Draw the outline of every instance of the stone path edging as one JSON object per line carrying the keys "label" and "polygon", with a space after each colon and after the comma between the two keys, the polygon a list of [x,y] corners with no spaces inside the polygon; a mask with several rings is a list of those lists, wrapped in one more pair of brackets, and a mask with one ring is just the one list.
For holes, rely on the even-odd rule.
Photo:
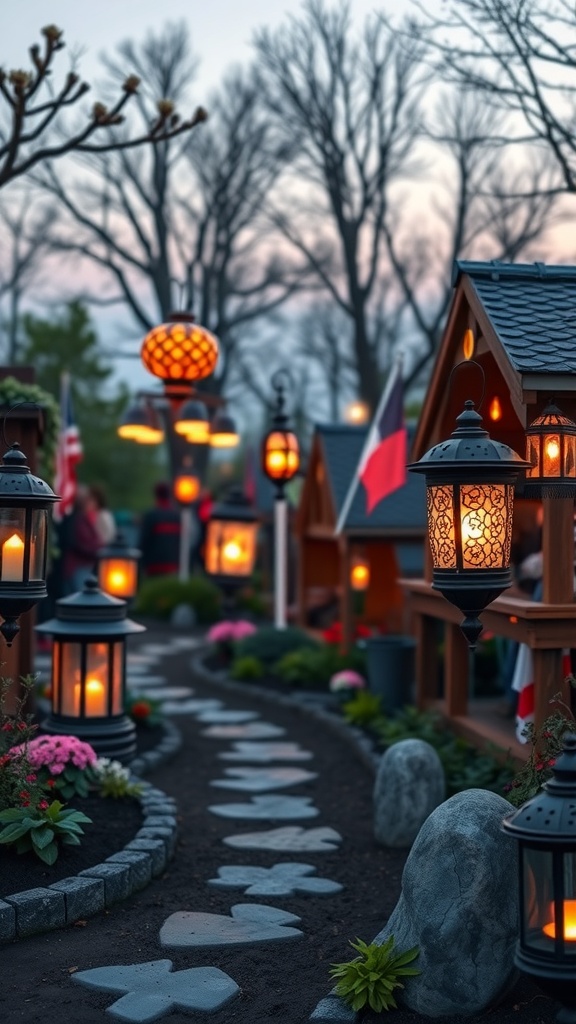
{"label": "stone path edging", "polygon": [[143,786],[138,798],[144,813],[143,823],[133,839],[122,849],[103,862],[46,887],[40,887],[9,895],[0,900],[0,944],[73,924],[121,901],[144,888],[164,871],[167,864],[174,856],[177,831],[177,806],[174,799],[141,779],[141,775],[156,768],[175,755],[182,743],[181,733],[171,721],[163,722],[164,735],[157,747],[142,754],[131,763],[132,781]]}

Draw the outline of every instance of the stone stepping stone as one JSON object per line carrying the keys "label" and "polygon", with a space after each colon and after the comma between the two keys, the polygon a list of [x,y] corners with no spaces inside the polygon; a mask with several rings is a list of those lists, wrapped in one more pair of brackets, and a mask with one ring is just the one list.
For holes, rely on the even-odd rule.
{"label": "stone stepping stone", "polygon": [[92,988],[109,992],[125,992],[123,996],[107,1008],[107,1012],[118,1019],[146,1024],[176,1010],[213,1012],[221,1008],[240,992],[239,986],[226,973],[215,967],[193,968],[172,972],[172,961],[166,959],[133,965],[103,967],[77,972],[71,975],[73,981]]}
{"label": "stone stepping stone", "polygon": [[337,845],[342,839],[339,833],[329,827],[306,829],[299,826],[285,826],[280,828],[267,831],[242,834],[224,838],[223,842],[229,846],[241,849],[270,850],[280,851],[288,853],[297,852],[327,852],[337,850]]}
{"label": "stone stepping stone", "polygon": [[240,741],[233,744],[233,751],[220,753],[218,757],[224,760],[249,761],[258,761],[267,762],[281,760],[303,761],[311,759],[313,754],[300,748],[297,743],[275,743]]}
{"label": "stone stepping stone", "polygon": [[147,659],[140,661],[133,661],[129,656],[127,659],[127,675],[148,675],[151,669],[157,667],[157,659],[151,660]]}
{"label": "stone stepping stone", "polygon": [[172,643],[166,644],[155,644],[151,643],[149,644],[145,644],[140,648],[140,652],[142,655],[154,658],[162,658],[173,653],[173,648]]}
{"label": "stone stepping stone", "polygon": [[231,907],[230,916],[199,912],[180,911],[173,914],[167,919],[160,931],[160,942],[162,946],[179,947],[195,947],[240,945],[299,938],[303,937],[303,932],[289,925],[297,924],[301,920],[298,916],[274,907],[258,904],[239,904]]}
{"label": "stone stepping stone", "polygon": [[221,888],[245,888],[244,895],[257,896],[328,895],[340,892],[343,888],[341,884],[325,878],[311,877],[316,871],[315,867],[306,863],[291,862],[277,864],[269,868],[238,865],[219,867],[217,878],[209,879],[208,885]]}
{"label": "stone stepping stone", "polygon": [[187,637],[174,637],[171,641],[171,646],[181,650],[192,650],[204,645],[205,641],[201,638]]}
{"label": "stone stepping stone", "polygon": [[257,712],[221,709],[223,710],[216,710],[201,712],[198,716],[199,721],[203,723],[212,725],[235,724],[241,724],[256,720],[260,717]]}
{"label": "stone stepping stone", "polygon": [[210,782],[211,786],[245,792],[264,792],[287,788],[305,782],[311,781],[317,778],[317,773],[294,767],[270,767],[266,768],[246,767],[234,767],[224,769],[224,773],[228,777]]}
{"label": "stone stepping stone", "polygon": [[[142,695],[153,700],[172,700],[188,698],[193,696],[194,690],[188,687],[168,686],[164,687],[142,687]],[[141,689],[133,684],[131,688],[133,694]]]}
{"label": "stone stepping stone", "polygon": [[200,705],[216,705],[222,703],[217,701],[194,699],[189,699],[182,701],[165,701],[162,705],[162,709],[165,714],[170,715],[188,714],[197,715]]}
{"label": "stone stepping stone", "polygon": [[280,795],[256,796],[248,803],[235,803],[209,806],[208,810],[212,813],[225,818],[255,819],[272,821],[274,820],[305,819],[318,816],[319,810],[311,804],[311,797],[304,797]]}
{"label": "stone stepping stone", "polygon": [[36,654],[34,658],[34,666],[37,671],[50,673],[52,664],[52,657],[48,654]]}
{"label": "stone stepping stone", "polygon": [[258,722],[248,722],[244,724],[218,725],[213,725],[203,731],[200,735],[210,738],[226,740],[239,739],[271,739],[280,737],[286,733],[285,729],[269,723],[256,721]]}
{"label": "stone stepping stone", "polygon": [[146,689],[150,687],[157,687],[167,682],[165,676],[155,675],[133,675],[129,672],[127,675],[127,687],[130,689],[136,688],[141,689]]}

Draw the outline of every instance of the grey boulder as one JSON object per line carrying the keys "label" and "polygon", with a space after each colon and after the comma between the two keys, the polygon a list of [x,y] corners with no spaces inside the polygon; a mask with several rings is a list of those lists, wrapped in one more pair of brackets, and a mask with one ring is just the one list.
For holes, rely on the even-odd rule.
{"label": "grey boulder", "polygon": [[513,956],[518,933],[517,854],[515,842],[501,831],[501,821],[512,809],[508,801],[494,793],[483,790],[468,790],[451,797],[431,814],[421,829],[408,856],[403,873],[401,896],[385,927],[373,941],[382,942],[393,934],[397,952],[418,946],[420,953],[413,966],[421,972],[418,976],[405,979],[405,988],[398,991],[398,1002],[414,1012],[437,1018],[480,1014],[499,1001],[509,990],[516,978]]}
{"label": "grey boulder", "polygon": [[431,745],[421,739],[407,739],[390,746],[381,758],[378,766],[373,796],[374,810],[374,832],[376,841],[388,847],[402,848],[411,846],[425,820],[445,798],[445,781],[443,768],[437,753]]}

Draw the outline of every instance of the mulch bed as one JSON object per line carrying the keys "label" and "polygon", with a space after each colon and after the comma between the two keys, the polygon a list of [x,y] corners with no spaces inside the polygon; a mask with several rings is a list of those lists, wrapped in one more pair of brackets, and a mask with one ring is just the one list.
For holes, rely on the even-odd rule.
{"label": "mulch bed", "polygon": [[[264,823],[227,820],[207,812],[207,805],[245,799],[243,794],[208,786],[226,764],[216,757],[229,743],[201,736],[203,726],[190,716],[176,719],[185,742],[175,759],[149,776],[151,781],[179,801],[181,837],[176,857],[162,877],[126,902],[87,921],[82,927],[73,927],[4,946],[0,952],[0,1013],[2,1024],[52,1018],[82,1024],[102,1024],[104,1011],[117,997],[70,984],[70,972],[112,964],[131,964],[170,958],[176,971],[206,964],[225,970],[241,987],[241,995],[213,1016],[219,1024],[305,1024],[319,1000],[330,992],[329,964],[353,957],[347,941],[358,936],[369,942],[383,926],[398,899],[405,852],[379,848],[372,836],[372,777],[352,749],[331,731],[297,711],[248,697],[239,685],[237,695],[189,678],[189,655],[177,655],[161,666],[173,684],[193,683],[197,697],[222,697],[228,707],[256,709],[265,720],[286,727],[287,738],[314,752],[314,759],[302,765],[320,773],[318,779],[288,792],[311,796],[321,813],[318,818],[302,822],[303,827],[332,826],[344,837],[337,852],[290,855],[234,850],[221,843],[225,836],[277,826]],[[162,949],[158,932],[170,913],[188,909],[228,915],[231,905],[247,902],[269,903],[301,916],[302,940],[210,949]],[[236,890],[215,890],[205,884],[224,864],[270,865],[288,859],[316,864],[319,875],[342,882],[345,890],[333,896],[253,899]],[[498,1008],[480,1018],[452,1018],[453,1024],[465,1022],[553,1024],[553,1006],[525,978]],[[417,1024],[430,1019],[396,1010],[390,1020],[399,1024]],[[174,1024],[186,1024],[191,1016],[177,1011],[167,1019]],[[384,1019],[367,1013],[364,1024],[373,1024]],[[147,642],[163,638],[147,635]]]}

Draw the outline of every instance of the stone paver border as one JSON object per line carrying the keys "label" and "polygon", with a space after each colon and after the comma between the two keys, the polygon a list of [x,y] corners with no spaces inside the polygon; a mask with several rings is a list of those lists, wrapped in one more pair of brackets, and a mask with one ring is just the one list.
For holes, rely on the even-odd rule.
{"label": "stone paver border", "polygon": [[180,732],[171,721],[163,723],[164,737],[156,748],[142,754],[130,764],[134,782],[141,783],[142,791],[138,798],[144,813],[143,825],[124,849],[115,853],[104,862],[46,887],[40,887],[8,895],[0,900],[0,943],[26,937],[60,928],[91,916],[106,908],[127,898],[147,885],[164,870],[167,863],[174,856],[177,830],[176,801],[148,782],[143,782],[140,776],[174,756],[182,742]]}

